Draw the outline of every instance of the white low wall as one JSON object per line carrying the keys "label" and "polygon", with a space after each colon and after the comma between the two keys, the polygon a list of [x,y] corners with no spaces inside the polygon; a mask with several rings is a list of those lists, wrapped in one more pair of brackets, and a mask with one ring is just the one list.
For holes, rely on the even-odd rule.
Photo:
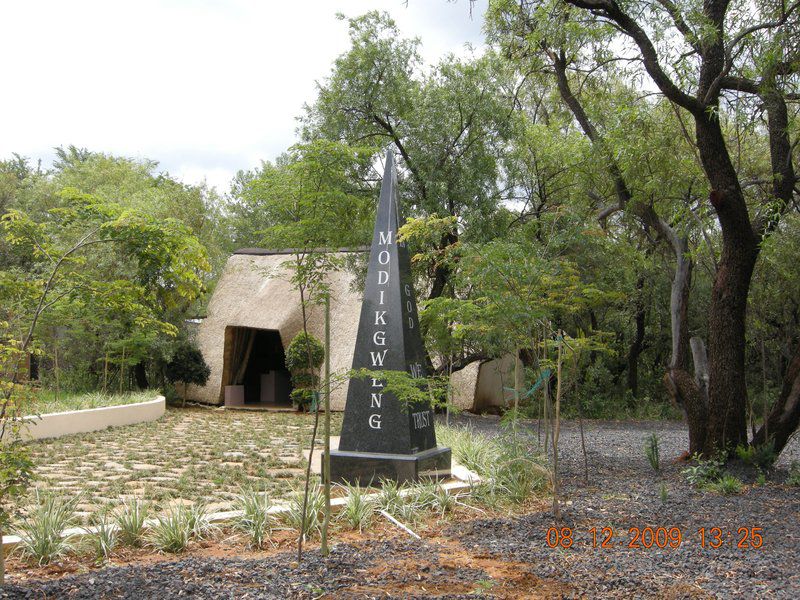
{"label": "white low wall", "polygon": [[22,438],[26,441],[60,437],[73,434],[84,433],[102,430],[111,427],[121,426],[157,420],[165,414],[165,399],[162,395],[153,400],[139,403],[46,414],[39,416],[24,416],[20,433]]}

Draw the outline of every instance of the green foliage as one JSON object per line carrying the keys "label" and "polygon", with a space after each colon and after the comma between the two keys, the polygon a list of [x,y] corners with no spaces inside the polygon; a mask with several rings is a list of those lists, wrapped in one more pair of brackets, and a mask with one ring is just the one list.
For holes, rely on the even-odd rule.
{"label": "green foliage", "polygon": [[743,486],[742,481],[730,474],[726,473],[715,481],[710,482],[706,487],[710,490],[725,495],[733,495],[741,493]]}
{"label": "green foliage", "polygon": [[666,503],[668,500],[668,490],[665,483],[662,483],[659,490],[659,495],[662,503]]}
{"label": "green foliage", "polygon": [[0,534],[5,530],[11,519],[15,499],[25,493],[33,475],[33,464],[30,458],[29,449],[18,440],[13,439],[13,433],[9,427],[10,440],[0,444]]}
{"label": "green foliage", "polygon": [[101,514],[95,521],[92,528],[86,530],[86,538],[97,562],[100,563],[109,559],[117,544],[119,536],[118,531],[115,525],[106,514]]}
{"label": "green foliage", "polygon": [[18,528],[17,532],[20,537],[19,551],[23,557],[41,566],[48,564],[72,551],[74,547],[72,540],[64,535],[64,531],[76,523],[75,509],[79,499],[75,497],[67,499],[50,494],[40,494],[37,489],[36,498],[36,503],[24,517]]}
{"label": "green foliage", "polygon": [[134,497],[128,500],[124,500],[114,515],[114,523],[118,532],[119,541],[123,544],[130,547],[138,547],[142,545],[145,521],[147,517],[147,506]]}
{"label": "green foliage", "polygon": [[425,403],[430,405],[434,408],[444,406],[446,402],[447,377],[442,376],[416,377],[407,371],[374,370],[363,368],[348,371],[344,376],[348,379],[361,379],[368,380],[373,378],[381,380],[384,384],[383,389],[384,393],[393,395],[398,401],[403,409],[407,411],[411,407],[418,403]]}
{"label": "green foliage", "polygon": [[304,519],[303,512],[304,494],[303,490],[294,491],[290,499],[287,511],[282,517],[288,525],[302,534],[307,539],[319,535],[322,529],[325,504],[325,499],[322,487],[317,482],[309,488],[307,510]]}
{"label": "green foliage", "polygon": [[547,489],[552,475],[544,465],[545,459],[535,455],[525,442],[511,435],[507,435],[500,438],[490,438],[469,429],[439,426],[437,430],[438,441],[442,444],[450,447],[455,461],[465,466],[480,476],[483,481],[473,492],[477,500],[492,506],[508,503],[519,504],[524,502],[536,493],[540,493]]}
{"label": "green foliage", "polygon": [[270,512],[272,505],[265,491],[259,492],[251,488],[246,488],[241,491],[236,500],[235,507],[243,513],[234,520],[234,527],[248,536],[250,549],[264,549],[266,543],[270,541],[274,519]]}
{"label": "green foliage", "polygon": [[174,505],[164,514],[158,516],[155,523],[151,527],[148,533],[148,541],[149,545],[161,552],[174,554],[184,552],[193,534],[192,518],[187,507],[180,505]]}
{"label": "green foliage", "polygon": [[659,443],[658,436],[653,432],[648,438],[645,444],[645,453],[649,463],[655,472],[660,470],[659,451]]}
{"label": "green foliage", "polygon": [[228,208],[232,215],[233,234],[236,246],[263,246],[275,249],[293,248],[303,250],[360,246],[368,241],[371,228],[372,206],[371,189],[360,182],[363,173],[368,167],[371,151],[361,147],[323,139],[317,139],[307,143],[295,145],[274,164],[264,162],[259,170],[240,172],[234,181],[231,202]]}
{"label": "green foliage", "polygon": [[380,482],[380,492],[377,499],[377,505],[379,510],[383,510],[391,514],[397,514],[404,503],[405,499],[402,493],[402,487],[397,481],[383,478]]}
{"label": "green foliage", "polygon": [[206,383],[210,375],[210,368],[206,363],[202,354],[198,348],[193,344],[187,341],[182,341],[177,347],[173,356],[167,364],[165,368],[165,374],[168,380],[173,383],[180,382],[186,385],[191,384],[201,386]]}
{"label": "green foliage", "polygon": [[318,393],[319,383],[319,370],[324,359],[324,347],[320,341],[312,335],[300,332],[290,343],[286,350],[286,361],[287,367],[291,373],[293,388],[290,397],[294,406],[301,410],[309,410],[313,406]]}
{"label": "green foliage", "polygon": [[689,483],[694,486],[701,488],[720,479],[723,475],[722,469],[724,462],[720,459],[716,458],[704,459],[698,456],[693,456],[692,460],[695,464],[681,471]]}
{"label": "green foliage", "polygon": [[735,451],[738,458],[743,462],[758,469],[768,469],[772,467],[777,459],[777,455],[774,450],[774,442],[771,440],[766,443],[758,446],[750,445],[746,446],[742,445],[738,445]]}
{"label": "green foliage", "polygon": [[354,485],[346,484],[345,489],[347,494],[346,498],[346,502],[338,517],[345,522],[351,529],[359,531],[369,528],[373,521],[377,506],[375,501],[367,495],[369,494],[369,488],[362,488],[359,484]]}
{"label": "green foliage", "polygon": [[286,364],[290,372],[307,373],[308,370],[317,371],[321,366],[324,359],[324,346],[317,338],[311,335],[301,332],[296,335],[286,349]]}

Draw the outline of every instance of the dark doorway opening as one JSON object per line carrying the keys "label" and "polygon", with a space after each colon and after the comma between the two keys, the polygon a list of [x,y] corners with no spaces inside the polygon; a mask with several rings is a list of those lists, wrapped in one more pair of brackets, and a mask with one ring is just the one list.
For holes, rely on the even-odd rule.
{"label": "dark doorway opening", "polygon": [[226,332],[227,387],[237,387],[236,394],[240,403],[252,406],[256,405],[286,407],[291,406],[290,394],[291,388],[289,371],[286,367],[284,348],[278,331],[241,327],[229,327]]}

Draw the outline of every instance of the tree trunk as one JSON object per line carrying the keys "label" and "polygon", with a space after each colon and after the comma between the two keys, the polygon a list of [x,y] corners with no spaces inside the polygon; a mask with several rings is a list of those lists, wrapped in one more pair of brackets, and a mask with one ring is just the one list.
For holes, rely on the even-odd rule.
{"label": "tree trunk", "polygon": [[719,122],[709,111],[695,114],[697,142],[704,169],[712,186],[710,200],[717,213],[722,231],[723,244],[721,258],[713,285],[709,316],[708,356],[709,360],[709,397],[707,431],[703,452],[707,454],[721,451],[729,454],[736,446],[747,442],[747,392],[745,376],[746,312],[748,294],[752,275],[759,249],[758,240],[753,231],[740,185],[729,156]]}
{"label": "tree trunk", "polygon": [[149,384],[146,371],[145,365],[143,361],[139,361],[134,367],[134,374],[137,386],[140,390],[144,390],[149,388]]}
{"label": "tree trunk", "polygon": [[640,275],[637,280],[636,287],[637,291],[635,321],[636,330],[634,340],[630,347],[627,359],[627,387],[631,392],[634,398],[638,397],[638,363],[639,357],[644,349],[645,330],[646,318],[646,310],[643,295],[644,284],[645,282],[644,277]]}
{"label": "tree trunk", "polygon": [[780,453],[788,442],[791,436],[800,424],[800,343],[798,343],[795,352],[784,377],[781,393],[772,408],[765,422],[755,435],[752,441],[753,446],[759,446],[770,440],[773,441],[775,453]]}

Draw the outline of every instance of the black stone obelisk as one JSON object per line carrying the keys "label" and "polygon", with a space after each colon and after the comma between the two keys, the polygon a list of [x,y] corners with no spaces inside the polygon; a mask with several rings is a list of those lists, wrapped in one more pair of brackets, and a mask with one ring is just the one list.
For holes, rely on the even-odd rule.
{"label": "black stone obelisk", "polygon": [[[403,404],[392,394],[384,391],[384,380],[369,378],[350,380],[339,447],[330,456],[331,480],[370,483],[385,478],[404,481],[428,477],[444,478],[450,475],[451,455],[449,448],[437,447],[432,407],[426,403]],[[426,360],[419,324],[408,251],[404,243],[398,243],[396,237],[400,221],[398,207],[396,174],[393,153],[388,149],[380,194],[353,362],[353,369],[406,371],[414,377],[426,377]]]}

